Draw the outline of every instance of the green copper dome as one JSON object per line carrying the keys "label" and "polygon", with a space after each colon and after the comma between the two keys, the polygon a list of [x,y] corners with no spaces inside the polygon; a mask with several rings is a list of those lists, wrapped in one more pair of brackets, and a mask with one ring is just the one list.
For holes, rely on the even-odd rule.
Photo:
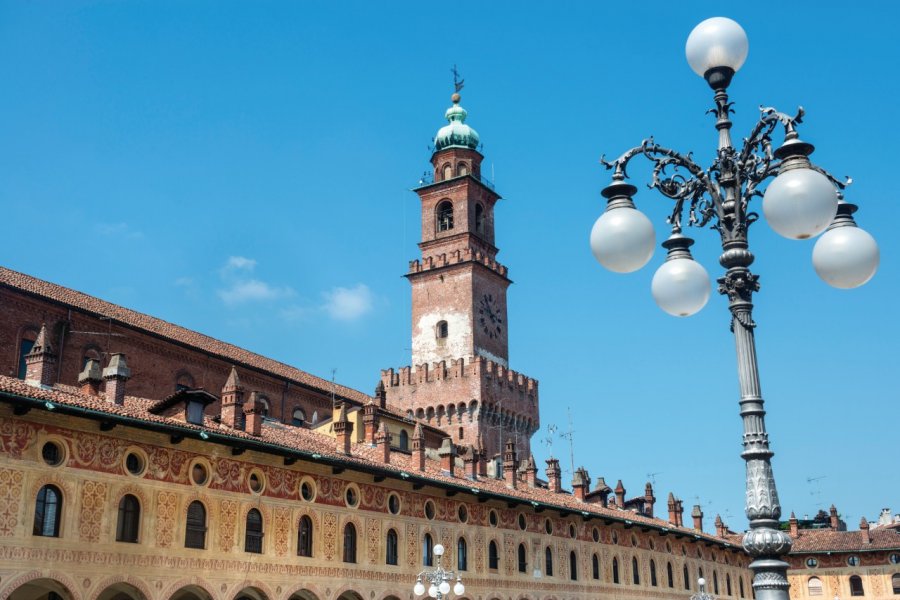
{"label": "green copper dome", "polygon": [[439,130],[434,140],[435,152],[454,147],[468,148],[473,150],[477,149],[479,142],[479,136],[475,130],[464,123],[467,116],[467,111],[459,105],[460,99],[459,93],[455,93],[452,97],[453,105],[446,111],[445,116],[449,123]]}

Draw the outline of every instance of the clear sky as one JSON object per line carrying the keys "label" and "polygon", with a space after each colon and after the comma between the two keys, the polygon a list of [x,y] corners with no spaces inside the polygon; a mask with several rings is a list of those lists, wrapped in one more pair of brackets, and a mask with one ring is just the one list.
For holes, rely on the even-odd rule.
{"label": "clear sky", "polygon": [[[708,529],[717,512],[735,529],[746,526],[734,351],[725,299],[716,295],[699,315],[680,321],[659,311],[650,296],[649,282],[664,253],[637,274],[617,275],[602,270],[588,250],[588,232],[604,206],[598,191],[609,181],[599,155],[614,156],[650,135],[708,164],[715,149],[711,91],[686,65],[683,42],[696,22],[720,14],[721,2],[405,2],[0,2],[0,198],[3,208],[2,264],[186,326],[283,361],[371,393],[382,369],[410,361],[410,293],[403,272],[418,254],[419,206],[412,188],[429,165],[429,145],[450,102],[453,63],[466,79],[462,103],[484,143],[485,165],[503,196],[496,217],[499,259],[510,267],[510,366],[540,380],[542,425],[574,426],[575,462],[612,483],[621,478],[632,497],[652,478],[663,508],[668,491],[705,508]],[[818,147],[813,159],[839,176],[855,178],[846,197],[861,205],[857,221],[880,241],[883,266],[868,286],[851,292],[831,289],[817,278],[811,266],[812,243],[780,239],[761,221],[750,230],[763,290],[755,297],[760,369],[782,505],[801,517],[834,503],[853,527],[887,507],[900,513],[897,436],[898,317],[889,303],[898,295],[898,238],[889,228],[900,216],[896,185],[897,3],[786,2],[765,9],[757,3],[728,4],[750,38],[750,57],[731,85],[736,141],[750,131],[761,105],[808,112],[800,134]],[[636,203],[653,218],[661,242],[668,201],[644,187],[648,170],[635,168]],[[717,235],[696,230],[695,256],[717,277]],[[569,443],[557,437],[552,449],[569,473]],[[541,465],[549,448],[534,443]]]}

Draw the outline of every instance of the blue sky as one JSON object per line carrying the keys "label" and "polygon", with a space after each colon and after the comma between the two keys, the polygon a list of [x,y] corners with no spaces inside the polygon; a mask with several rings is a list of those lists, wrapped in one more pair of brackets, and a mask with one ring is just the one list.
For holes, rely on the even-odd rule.
{"label": "blue sky", "polygon": [[[409,364],[410,311],[406,261],[418,257],[419,208],[411,189],[429,166],[429,144],[449,104],[452,64],[465,76],[463,103],[484,144],[485,166],[504,197],[497,210],[499,257],[515,282],[509,293],[511,367],[541,380],[542,425],[573,426],[576,463],[637,495],[651,478],[662,502],[670,491],[705,508],[708,528],[717,512],[734,528],[745,527],[734,349],[724,297],[714,296],[700,314],[680,321],[657,310],[648,288],[663,251],[639,273],[617,276],[596,265],[587,242],[609,176],[597,162],[602,153],[612,157],[650,135],[708,164],[716,148],[709,89],[684,60],[684,41],[695,23],[720,13],[721,2],[587,3],[74,2],[0,2],[0,190],[5,222],[2,264],[207,333],[326,377],[371,393],[382,368]],[[756,310],[759,359],[782,505],[802,517],[834,502],[853,526],[887,506],[900,512],[896,441],[898,320],[889,303],[898,295],[897,238],[888,228],[899,219],[891,145],[897,137],[897,7],[893,3],[791,2],[772,10],[734,4],[728,16],[741,22],[750,37],[750,57],[731,85],[736,141],[750,131],[761,105],[808,111],[800,134],[818,147],[812,159],[837,175],[855,178],[846,197],[861,205],[857,221],[880,241],[882,269],[866,287],[849,292],[831,289],[817,278],[811,266],[812,243],[780,239],[762,220],[750,230],[762,286]],[[651,216],[661,242],[668,201],[644,187],[649,171],[633,168],[638,206]],[[696,230],[695,256],[717,277],[717,235]],[[569,471],[567,441],[557,438],[552,449]],[[549,449],[535,442],[541,465]]]}

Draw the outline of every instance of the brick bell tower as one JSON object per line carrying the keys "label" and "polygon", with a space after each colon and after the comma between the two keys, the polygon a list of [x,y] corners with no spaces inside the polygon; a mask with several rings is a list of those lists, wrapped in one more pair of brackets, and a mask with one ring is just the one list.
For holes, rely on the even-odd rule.
{"label": "brick bell tower", "polygon": [[446,431],[458,446],[482,444],[489,458],[501,452],[506,441],[515,441],[519,456],[530,455],[530,438],[539,427],[537,382],[509,369],[507,289],[510,284],[506,267],[496,261],[494,208],[500,196],[482,175],[478,133],[465,123],[467,112],[460,104],[459,85],[445,116],[448,122],[434,138],[433,181],[415,189],[421,203],[422,229],[420,248],[422,259],[411,261],[407,276],[412,286],[412,366],[381,372],[389,404]]}

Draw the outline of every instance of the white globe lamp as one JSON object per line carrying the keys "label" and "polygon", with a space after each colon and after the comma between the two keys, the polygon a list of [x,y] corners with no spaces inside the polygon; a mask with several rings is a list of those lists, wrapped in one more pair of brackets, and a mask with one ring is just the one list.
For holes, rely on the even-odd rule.
{"label": "white globe lamp", "polygon": [[880,260],[880,252],[877,244],[870,234],[856,226],[852,214],[856,209],[855,205],[841,202],[835,222],[817,241],[814,247],[812,256],[814,268],[819,277],[831,286],[842,289],[856,288],[868,282],[876,273]]}
{"label": "white globe lamp", "polygon": [[655,235],[652,224],[648,218],[634,207],[631,197],[636,191],[635,187],[620,181],[615,181],[602,192],[609,200],[606,210],[594,224],[590,237],[590,245],[595,258],[608,270],[619,273],[628,273],[636,271],[643,267],[652,257],[655,247]]}
{"label": "white globe lamp", "polygon": [[714,69],[729,69],[732,73],[738,71],[744,63],[748,55],[749,49],[749,43],[746,33],[738,23],[728,18],[722,17],[715,17],[704,20],[691,31],[686,43],[685,50],[687,61],[694,72],[703,77],[707,77],[707,73]]}
{"label": "white globe lamp", "polygon": [[834,220],[838,205],[838,198],[836,188],[826,176],[810,168],[792,168],[779,174],[765,190],[763,201],[763,213],[770,226],[779,234],[790,239],[807,239],[822,233]]}
{"label": "white globe lamp", "polygon": [[709,299],[711,287],[709,276],[703,266],[693,260],[688,249],[693,243],[691,239],[675,233],[663,244],[669,251],[667,259],[654,274],[651,285],[651,292],[658,306],[669,315],[680,317],[691,316],[703,308]]}

